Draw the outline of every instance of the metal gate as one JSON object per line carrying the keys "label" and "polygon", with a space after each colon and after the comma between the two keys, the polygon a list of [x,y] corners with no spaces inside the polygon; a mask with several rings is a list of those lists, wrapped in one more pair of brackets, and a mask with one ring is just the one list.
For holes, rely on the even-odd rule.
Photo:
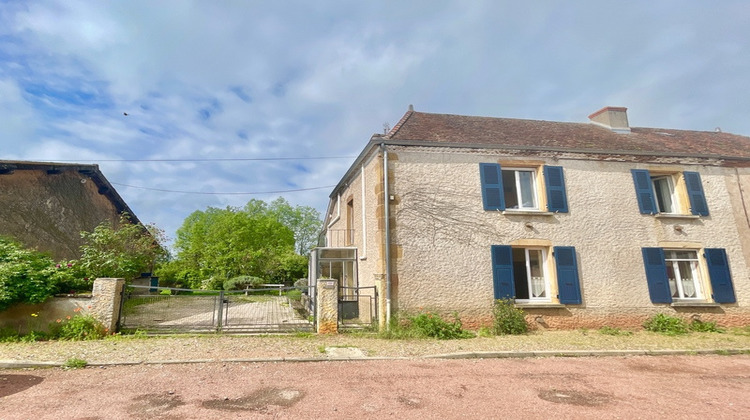
{"label": "metal gate", "polygon": [[306,287],[279,287],[238,291],[210,291],[133,285],[126,287],[123,292],[119,327],[122,332],[141,331],[152,333],[197,332],[258,333],[304,331],[314,331],[314,312],[309,294],[314,289]]}
{"label": "metal gate", "polygon": [[339,308],[339,327],[344,329],[351,328],[355,329],[362,328],[376,327],[378,323],[377,301],[378,297],[376,286],[370,286],[368,287],[339,287],[339,300],[338,304]]}

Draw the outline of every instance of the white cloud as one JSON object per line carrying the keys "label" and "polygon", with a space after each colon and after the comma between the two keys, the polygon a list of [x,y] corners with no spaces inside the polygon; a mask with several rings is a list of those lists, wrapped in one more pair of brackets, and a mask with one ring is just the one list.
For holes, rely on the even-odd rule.
{"label": "white cloud", "polygon": [[[0,158],[89,159],[181,159],[356,155],[385,122],[393,126],[412,103],[420,111],[584,122],[588,114],[605,105],[628,106],[632,125],[712,130],[717,124],[725,130],[750,135],[748,119],[750,75],[750,10],[740,0],[686,7],[682,2],[632,2],[626,7],[607,1],[517,3],[488,1],[278,2],[134,1],[130,2],[46,1],[28,3],[12,2],[0,8]],[[230,192],[270,191],[336,184],[353,160],[318,161],[164,162],[100,162],[101,169],[111,182],[170,190]],[[190,212],[209,206],[241,206],[250,198],[273,199],[280,194],[241,196],[176,194],[117,186],[119,192],[143,221],[155,221],[172,234]],[[328,189],[284,194],[290,202],[326,209]]]}

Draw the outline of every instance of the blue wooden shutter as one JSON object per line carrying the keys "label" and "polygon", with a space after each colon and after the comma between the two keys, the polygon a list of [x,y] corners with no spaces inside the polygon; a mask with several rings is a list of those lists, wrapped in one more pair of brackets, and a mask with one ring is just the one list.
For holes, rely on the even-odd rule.
{"label": "blue wooden shutter", "polygon": [[631,171],[635,186],[636,194],[641,214],[654,214],[658,213],[655,201],[654,193],[649,170],[642,170],[632,169]]}
{"label": "blue wooden shutter", "polygon": [[502,182],[501,169],[500,164],[488,163],[480,163],[480,178],[482,187],[482,191],[484,210],[505,210]]}
{"label": "blue wooden shutter", "polygon": [[558,246],[553,248],[556,265],[559,299],[560,303],[565,304],[582,304],[576,255],[574,247],[566,247]]}
{"label": "blue wooden shutter", "polygon": [[713,298],[715,302],[722,303],[735,303],[736,301],[734,290],[725,249],[719,248],[706,248],[704,256],[706,257],[711,285],[713,290]]}
{"label": "blue wooden shutter", "polygon": [[563,169],[561,166],[544,166],[544,173],[547,196],[547,203],[548,211],[567,213],[568,209]]}
{"label": "blue wooden shutter", "polygon": [[708,216],[709,213],[699,172],[685,172],[683,173],[686,184],[686,187],[691,207],[691,212],[693,215]]}
{"label": "blue wooden shutter", "polygon": [[495,299],[515,299],[515,288],[514,284],[512,250],[510,246],[502,245],[494,245],[491,247],[492,257],[493,276],[494,296]]}
{"label": "blue wooden shutter", "polygon": [[662,248],[642,248],[642,252],[643,256],[650,298],[653,303],[672,303],[671,293],[668,282],[664,252]]}

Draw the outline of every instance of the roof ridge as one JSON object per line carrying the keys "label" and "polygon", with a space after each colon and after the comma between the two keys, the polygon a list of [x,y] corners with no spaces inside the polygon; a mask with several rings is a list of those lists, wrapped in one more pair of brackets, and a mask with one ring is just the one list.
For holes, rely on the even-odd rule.
{"label": "roof ridge", "polygon": [[394,135],[395,135],[406,122],[415,112],[413,109],[413,106],[410,105],[408,110],[396,125],[384,136],[386,139],[390,139]]}

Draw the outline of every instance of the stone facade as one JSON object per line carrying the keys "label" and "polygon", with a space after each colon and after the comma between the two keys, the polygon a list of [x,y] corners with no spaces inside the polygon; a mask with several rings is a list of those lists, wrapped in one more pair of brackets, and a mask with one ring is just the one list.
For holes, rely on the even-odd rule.
{"label": "stone facade", "polygon": [[[674,157],[662,152],[604,153],[597,144],[598,151],[526,149],[454,144],[420,144],[416,141],[388,142],[388,136],[375,136],[335,190],[326,220],[329,230],[357,227],[352,245],[359,249],[359,285],[377,284],[384,301],[385,265],[385,230],[383,154],[378,142],[385,142],[388,152],[389,210],[390,214],[392,310],[408,313],[430,310],[445,314],[457,312],[466,326],[475,327],[491,323],[494,297],[492,245],[541,249],[550,299],[542,304],[525,302],[519,303],[533,327],[554,328],[638,327],[650,316],[661,313],[727,325],[750,325],[750,195],[750,163],[696,154]],[[540,210],[545,208],[546,197],[542,169],[545,165],[563,167],[568,212],[527,211],[488,211],[484,208],[479,163],[499,164],[504,168],[531,168],[538,171],[536,184]],[[690,302],[652,303],[641,249],[657,248],[693,251],[700,259],[695,268],[702,299]],[[690,205],[685,193],[675,193],[674,200],[683,208],[679,215],[641,214],[634,186],[632,169],[645,169],[656,174],[699,173],[710,215],[696,216],[687,211]],[[574,247],[580,288],[581,304],[560,304],[553,249],[559,246]],[[712,297],[712,285],[703,253],[708,248],[725,249],[736,299],[735,303],[717,303]],[[347,204],[364,205],[364,211],[344,216]],[[614,138],[637,142],[639,134],[617,134]],[[606,128],[582,127],[581,132],[591,136]],[[684,191],[682,176],[674,176],[675,191]],[[649,128],[648,136],[672,136]],[[703,142],[710,133],[696,132],[695,137]],[[564,132],[571,131],[570,124],[548,123],[562,125]],[[692,132],[674,134],[689,139]],[[485,124],[475,118],[466,124]],[[421,125],[410,128],[430,132]],[[627,126],[626,116],[621,125]]]}

